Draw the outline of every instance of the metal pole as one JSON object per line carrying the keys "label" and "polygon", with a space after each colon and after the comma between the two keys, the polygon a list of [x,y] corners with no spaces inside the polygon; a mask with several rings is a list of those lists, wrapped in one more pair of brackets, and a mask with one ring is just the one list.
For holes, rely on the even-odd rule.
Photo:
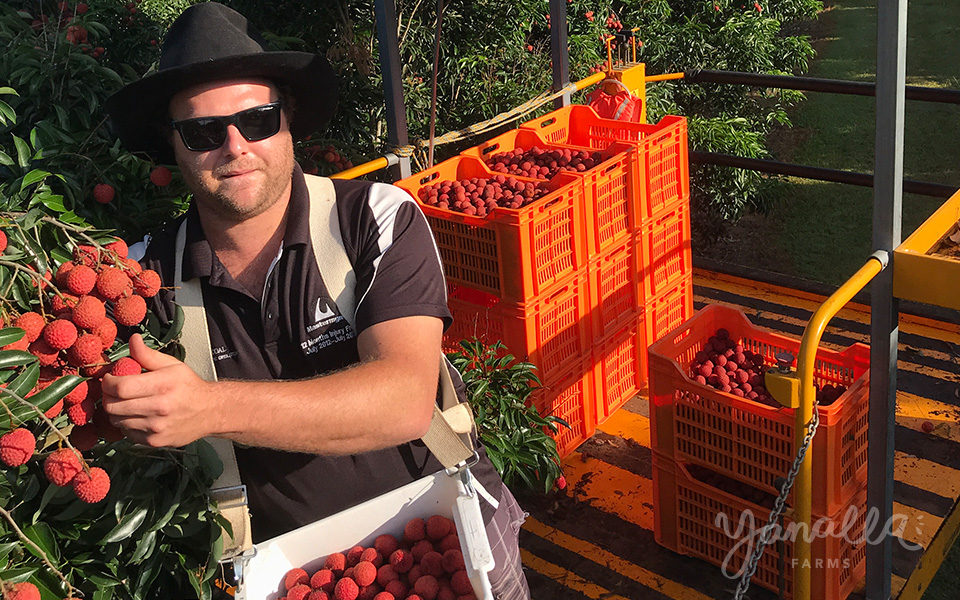
{"label": "metal pole", "polygon": [[[566,0],[550,0],[551,48],[553,83],[553,90],[558,91],[562,89],[569,83],[569,62],[567,32],[567,4]],[[554,100],[555,109],[570,105],[570,94],[568,93]]]}
{"label": "metal pole", "polygon": [[[892,269],[885,269],[874,281],[871,292],[871,373],[868,433],[868,510],[878,513],[877,523],[885,526],[879,542],[866,547],[866,599],[871,600],[887,600],[891,598],[892,552],[893,537],[886,526],[890,521],[893,509],[895,416],[897,379],[898,301],[892,294]],[[873,248],[891,253],[901,240],[903,153],[903,127],[904,121],[907,0],[879,0],[878,8],[875,169],[873,232]]]}
{"label": "metal pole", "polygon": [[[389,144],[395,147],[404,146],[409,143],[403,93],[398,36],[398,24],[395,0],[375,0],[375,13],[381,70],[383,79],[383,91]],[[395,181],[410,176],[411,170],[409,157],[402,157],[397,164],[390,167],[391,176]]]}

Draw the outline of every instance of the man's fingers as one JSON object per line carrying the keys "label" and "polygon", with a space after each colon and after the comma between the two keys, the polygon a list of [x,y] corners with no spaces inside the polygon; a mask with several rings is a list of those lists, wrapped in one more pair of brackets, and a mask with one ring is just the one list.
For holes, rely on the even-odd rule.
{"label": "man's fingers", "polygon": [[143,340],[141,334],[133,334],[129,341],[130,356],[140,364],[146,371],[154,371],[162,368],[181,363],[175,357],[164,354],[147,346]]}

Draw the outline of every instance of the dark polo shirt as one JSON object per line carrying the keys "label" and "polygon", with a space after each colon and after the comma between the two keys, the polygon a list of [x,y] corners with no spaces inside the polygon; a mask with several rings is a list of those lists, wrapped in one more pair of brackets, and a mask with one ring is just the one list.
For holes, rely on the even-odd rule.
{"label": "dark polo shirt", "polygon": [[[355,334],[328,293],[310,245],[307,189],[299,166],[295,169],[289,213],[281,251],[270,269],[261,300],[244,290],[221,264],[206,241],[195,206],[180,219],[152,237],[141,263],[161,274],[164,285],[171,286],[174,276],[174,241],[182,219],[187,219],[187,240],[182,268],[184,281],[199,276],[217,375],[220,380],[278,380],[307,378],[340,369],[359,361]],[[416,315],[434,316],[443,320],[445,329],[452,321],[446,302],[446,290],[439,256],[427,223],[413,199],[394,186],[352,181],[334,181],[343,242],[356,275],[356,325],[358,332],[382,321]],[[236,448],[242,481],[248,486],[254,541],[265,540],[338,512],[443,468],[419,440],[396,447],[348,456],[321,456],[262,448]],[[500,479],[481,447],[482,460],[472,471],[494,498],[500,498]],[[158,294],[151,307],[162,320],[171,320],[175,291],[167,289]],[[303,428],[299,414],[290,414],[288,435],[309,437],[317,433]],[[304,411],[313,402],[336,402],[334,398],[304,400]],[[488,503],[480,501],[487,521],[493,513]],[[465,391],[458,375],[454,376],[462,400]]]}

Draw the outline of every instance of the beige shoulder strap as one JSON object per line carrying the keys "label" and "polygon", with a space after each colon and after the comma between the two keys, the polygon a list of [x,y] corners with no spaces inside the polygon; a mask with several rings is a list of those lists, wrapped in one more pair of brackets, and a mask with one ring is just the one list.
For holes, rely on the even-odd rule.
{"label": "beige shoulder strap", "polygon": [[[180,339],[185,351],[185,363],[205,381],[216,381],[216,372],[211,351],[211,345],[203,304],[201,288],[197,277],[185,282],[182,278],[182,263],[186,240],[186,218],[178,230],[176,240],[174,288],[176,292],[176,300],[184,312],[184,324]],[[228,519],[232,527],[232,535],[224,531],[224,558],[231,558],[252,547],[252,534],[245,490],[242,484],[233,444],[230,440],[208,437],[206,441],[214,448],[223,465],[223,472],[211,487],[211,493],[224,517]]]}
{"label": "beige shoulder strap", "polygon": [[[310,198],[310,229],[315,258],[329,293],[334,298],[341,313],[355,330],[355,295],[356,277],[344,246],[337,213],[336,196],[332,180],[318,176],[304,175]],[[473,454],[470,433],[475,425],[469,405],[459,402],[449,373],[446,358],[440,353],[440,380],[442,411],[435,407],[429,430],[422,440],[445,468],[451,468],[469,459]]]}

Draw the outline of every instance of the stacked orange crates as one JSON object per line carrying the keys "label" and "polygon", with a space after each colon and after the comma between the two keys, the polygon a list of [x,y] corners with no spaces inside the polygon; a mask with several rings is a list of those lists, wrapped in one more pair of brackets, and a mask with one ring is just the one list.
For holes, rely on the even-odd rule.
{"label": "stacked orange crates", "polygon": [[[789,472],[796,455],[794,410],[751,401],[696,382],[690,375],[689,366],[721,327],[747,351],[763,355],[766,366],[775,365],[777,352],[798,354],[800,341],[755,328],[741,311],[720,305],[710,305],[650,347],[650,406],[654,493],[655,537],[659,544],[682,554],[698,557],[736,573],[754,545],[779,492],[775,481]],[[842,385],[848,389],[829,405],[819,407],[820,423],[812,445],[813,472],[812,521],[816,533],[812,548],[813,585],[812,597],[827,600],[844,600],[864,574],[865,545],[862,538],[866,519],[866,473],[869,382],[869,346],[855,344],[841,351],[818,350],[814,376],[816,385]],[[779,570],[776,544],[769,545],[762,557],[752,583],[777,591]],[[792,537],[785,545],[785,597],[792,598],[794,542]],[[786,500],[792,506],[793,492]]]}
{"label": "stacked orange crates", "polygon": [[585,199],[594,198],[585,211],[590,262],[590,284],[595,317],[593,361],[597,369],[596,415],[600,424],[647,384],[647,346],[693,315],[689,185],[686,119],[669,115],[655,125],[631,123],[600,118],[590,107],[571,105],[520,126],[537,133],[549,143],[596,150],[608,148],[612,143],[632,146],[636,157],[629,165],[626,186],[615,186],[617,180],[600,174],[585,178]]}
{"label": "stacked orange crates", "polygon": [[556,415],[572,425],[555,436],[562,457],[592,435],[597,425],[645,385],[647,343],[692,315],[688,186],[685,119],[670,116],[656,126],[600,119],[590,107],[568,107],[476,146],[443,163],[396,183],[419,200],[423,189],[441,181],[492,177],[497,174],[484,162],[499,152],[536,147],[583,149],[600,153],[599,164],[583,172],[560,172],[549,183],[553,193],[519,209],[496,207],[489,216],[480,218],[420,204],[433,230],[448,281],[448,303],[455,322],[444,338],[446,350],[455,349],[459,340],[476,336],[487,343],[502,340],[512,355],[535,364],[544,387],[532,400],[541,412]]}

